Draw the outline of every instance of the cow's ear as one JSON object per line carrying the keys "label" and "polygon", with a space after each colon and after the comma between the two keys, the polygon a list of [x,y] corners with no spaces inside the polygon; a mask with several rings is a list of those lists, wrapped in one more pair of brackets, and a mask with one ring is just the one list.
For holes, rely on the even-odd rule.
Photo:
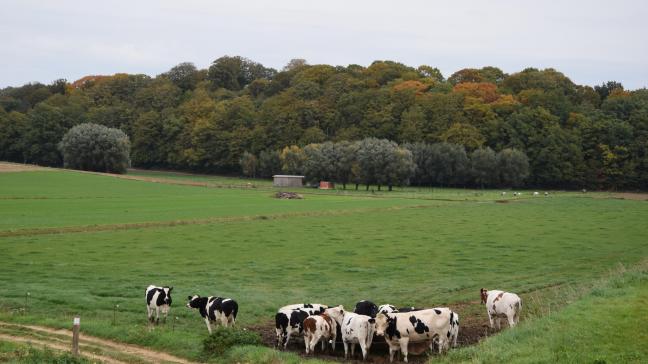
{"label": "cow's ear", "polygon": [[169,289],[169,293],[170,292],[173,290],[173,286],[172,285]]}
{"label": "cow's ear", "polygon": [[192,300],[192,296],[187,296],[187,298],[190,302]]}

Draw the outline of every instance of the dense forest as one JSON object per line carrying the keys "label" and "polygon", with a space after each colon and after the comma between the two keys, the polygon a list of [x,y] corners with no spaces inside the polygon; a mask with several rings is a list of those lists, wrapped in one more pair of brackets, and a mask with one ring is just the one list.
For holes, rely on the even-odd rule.
{"label": "dense forest", "polygon": [[54,166],[62,166],[62,155],[58,146],[64,134],[75,125],[88,122],[120,129],[130,137],[132,166],[148,168],[166,168],[219,173],[241,173],[242,157],[283,150],[288,146],[304,147],[312,143],[354,141],[369,138],[387,139],[402,145],[459,145],[469,154],[491,148],[494,153],[512,149],[520,151],[528,156],[529,173],[524,183],[529,186],[571,188],[645,189],[648,184],[648,89],[628,91],[618,82],[611,81],[595,87],[577,85],[557,70],[529,68],[509,75],[494,67],[461,70],[445,78],[437,68],[423,65],[416,68],[392,61],[376,61],[367,67],[356,65],[347,66],[311,65],[300,59],[291,60],[280,72],[245,58],[225,56],[214,61],[208,69],[197,69],[192,63],[182,63],[153,78],[142,74],[124,74],[87,76],[76,81],[57,80],[48,85],[36,83],[0,89],[0,159]]}

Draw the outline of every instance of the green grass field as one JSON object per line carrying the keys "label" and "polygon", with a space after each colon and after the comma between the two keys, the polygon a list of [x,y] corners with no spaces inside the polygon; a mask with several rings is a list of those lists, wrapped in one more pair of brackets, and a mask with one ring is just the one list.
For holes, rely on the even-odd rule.
{"label": "green grass field", "polygon": [[[437,306],[461,302],[459,313],[487,323],[485,309],[465,303],[478,300],[479,287],[498,288],[517,292],[529,298],[556,287],[588,287],[622,264],[628,267],[642,264],[648,255],[648,202],[605,198],[608,194],[552,193],[549,198],[534,197],[526,190],[522,198],[501,197],[498,191],[405,188],[391,193],[386,192],[301,190],[304,200],[276,200],[267,181],[253,183],[260,188],[230,188],[223,188],[223,178],[155,173],[155,177],[186,181],[206,180],[214,186],[200,187],[138,181],[66,171],[0,173],[0,321],[68,327],[74,314],[82,316],[83,330],[92,334],[155,348],[197,360],[206,330],[198,314],[183,307],[187,294],[222,295],[236,298],[240,306],[239,324],[245,326],[271,323],[275,309],[285,304],[309,301],[352,307],[360,298],[399,305]],[[608,329],[606,321],[570,325],[583,309],[598,313],[598,302],[606,301],[607,295],[593,296],[586,290],[564,309],[564,316],[524,319],[519,328],[487,340],[478,346],[456,350],[444,360],[486,362],[535,360],[532,351],[517,350],[507,354],[518,340],[529,348],[539,345],[547,326],[562,325],[566,341],[571,330]],[[170,321],[152,330],[147,326],[143,294],[148,284],[175,286]],[[264,349],[240,348],[228,354],[231,361],[298,361],[297,357]],[[580,352],[585,352],[590,342],[586,337],[562,356],[545,355],[538,361],[577,361]],[[624,346],[614,341],[586,358],[623,358]],[[638,278],[619,290],[645,303],[648,286]],[[640,328],[629,319],[619,340],[632,338]],[[633,360],[648,359],[646,351],[632,350]],[[529,304],[529,312],[540,312],[543,302]],[[559,308],[565,305],[558,296],[553,298]]]}

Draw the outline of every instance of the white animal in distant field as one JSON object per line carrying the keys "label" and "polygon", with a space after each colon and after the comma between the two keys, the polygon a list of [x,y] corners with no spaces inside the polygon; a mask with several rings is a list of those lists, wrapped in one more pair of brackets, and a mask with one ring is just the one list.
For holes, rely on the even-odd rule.
{"label": "white animal in distant field", "polygon": [[539,192],[535,191],[534,193],[533,191],[533,196],[538,196],[539,194]]}
{"label": "white animal in distant field", "polygon": [[548,192],[544,192],[544,196],[547,197],[548,197],[549,193]]}
{"label": "white animal in distant field", "polygon": [[483,288],[480,290],[481,302],[482,304],[486,304],[487,312],[489,317],[490,327],[494,328],[493,322],[494,318],[498,330],[501,328],[501,318],[503,317],[507,318],[510,327],[514,327],[518,323],[522,305],[520,297],[513,293],[496,290],[487,290]]}
{"label": "white animal in distant field", "polygon": [[506,195],[506,191],[502,191],[504,192],[501,192],[501,196],[505,196]]}

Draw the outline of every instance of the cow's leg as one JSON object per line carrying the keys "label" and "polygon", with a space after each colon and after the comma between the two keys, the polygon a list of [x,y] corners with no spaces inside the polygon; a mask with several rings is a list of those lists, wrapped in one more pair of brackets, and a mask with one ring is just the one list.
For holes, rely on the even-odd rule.
{"label": "cow's leg", "polygon": [[390,342],[389,347],[389,352],[390,362],[394,362],[393,361],[394,354],[398,351],[398,349],[392,346]]}
{"label": "cow's leg", "polygon": [[321,346],[322,352],[324,352],[326,347],[326,341],[328,340],[327,337],[323,337],[319,340],[321,340]]}
{"label": "cow's leg", "polygon": [[446,346],[449,345],[449,340],[448,340],[444,337],[441,335],[439,335],[438,348],[439,346],[438,351],[440,355],[445,349],[446,351]]}
{"label": "cow's leg", "polygon": [[150,322],[152,322],[152,309],[147,304],[147,320]]}
{"label": "cow's leg", "polygon": [[307,355],[309,354],[310,344],[310,335],[306,334],[305,336],[304,334],[304,339],[305,351]]}
{"label": "cow's leg", "polygon": [[501,317],[498,315],[496,318],[496,322],[497,330],[501,330]]}
{"label": "cow's leg", "polygon": [[515,322],[515,312],[511,310],[507,314],[507,318],[509,326],[510,327],[514,327],[516,323]]}
{"label": "cow's leg", "polygon": [[276,337],[275,348],[279,348],[279,346],[281,342],[282,337],[280,329],[275,329]]}
{"label": "cow's leg", "polygon": [[351,348],[351,357],[354,358],[355,358],[355,351],[356,343],[353,342],[350,344]]}
{"label": "cow's leg", "polygon": [[322,338],[322,335],[319,333],[315,333],[313,337],[311,339],[311,351],[314,353],[316,347],[318,343]]}
{"label": "cow's leg", "polygon": [[362,340],[359,340],[359,345],[361,349],[363,360],[364,361],[366,360],[368,352],[366,344],[366,342]]}
{"label": "cow's leg", "polygon": [[291,333],[292,332],[288,331],[285,333],[284,340],[284,349],[288,349],[287,348],[289,341]]}
{"label": "cow's leg", "polygon": [[401,338],[399,341],[400,346],[400,350],[403,355],[404,359],[404,362],[408,362],[408,343],[409,339],[407,338]]}
{"label": "cow's leg", "polygon": [[212,334],[212,330],[209,318],[207,317],[204,318],[204,319],[210,335]]}
{"label": "cow's leg", "polygon": [[159,306],[156,306],[155,310],[156,312],[156,324],[159,324],[159,320],[160,312],[159,314],[160,309]]}
{"label": "cow's leg", "polygon": [[490,312],[488,312],[488,314],[490,326],[491,329],[494,328],[493,315],[492,316]]}
{"label": "cow's leg", "polygon": [[347,342],[343,340],[344,349],[345,355],[345,361],[348,357],[348,344]]}
{"label": "cow's leg", "polygon": [[332,328],[331,343],[332,351],[334,352],[335,350],[336,342],[337,336],[336,338],[337,333],[335,332],[338,330],[333,330]]}
{"label": "cow's leg", "polygon": [[455,328],[455,332],[453,332],[453,348],[457,346],[457,341],[459,328],[457,328],[459,327]]}

